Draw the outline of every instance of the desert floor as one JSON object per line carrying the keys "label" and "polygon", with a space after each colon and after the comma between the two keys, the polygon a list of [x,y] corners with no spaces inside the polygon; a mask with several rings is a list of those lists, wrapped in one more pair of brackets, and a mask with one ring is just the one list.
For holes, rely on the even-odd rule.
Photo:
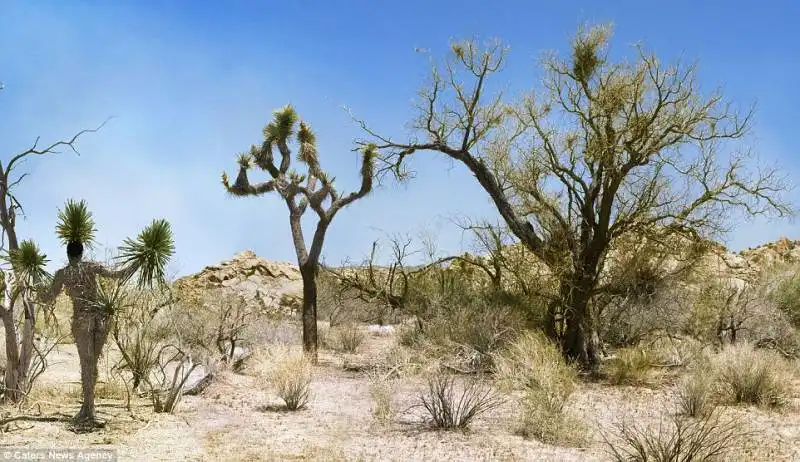
{"label": "desert floor", "polygon": [[[580,448],[557,447],[516,436],[513,430],[515,405],[510,399],[497,409],[479,417],[468,432],[431,431],[421,421],[421,414],[413,406],[417,392],[423,389],[423,380],[417,376],[398,379],[397,401],[401,412],[393,423],[380,425],[372,417],[368,375],[343,368],[344,363],[368,364],[382,359],[397,340],[391,335],[368,336],[360,354],[347,356],[323,350],[315,370],[312,401],[306,409],[295,412],[268,410],[281,401],[262,386],[253,374],[224,372],[200,396],[186,396],[174,414],[154,414],[147,400],[138,398],[130,412],[125,408],[124,392],[107,384],[109,360],[101,361],[98,407],[99,417],[107,422],[104,429],[78,435],[69,429],[68,420],[80,408],[78,362],[74,344],[61,345],[49,360],[49,368],[39,381],[35,395],[23,409],[0,407],[4,417],[22,417],[6,423],[0,436],[0,451],[12,448],[114,448],[120,460],[390,460],[404,461],[503,460],[580,461],[610,460],[598,429],[608,429],[620,419],[657,424],[670,411],[676,378],[665,376],[649,387],[621,387],[598,383],[581,382],[569,405],[570,411],[590,427],[590,443]],[[800,460],[800,403],[797,399],[784,410],[772,411],[740,407],[728,411],[739,416],[752,432],[748,447],[738,452],[736,460]],[[113,348],[106,355],[113,358]]]}

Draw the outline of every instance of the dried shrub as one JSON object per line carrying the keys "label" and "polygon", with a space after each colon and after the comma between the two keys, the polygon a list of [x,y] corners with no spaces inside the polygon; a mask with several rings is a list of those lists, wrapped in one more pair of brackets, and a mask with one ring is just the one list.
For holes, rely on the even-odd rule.
{"label": "dried shrub", "polygon": [[713,412],[699,419],[689,419],[679,416],[673,416],[667,423],[663,419],[656,427],[622,422],[615,424],[611,435],[602,433],[607,452],[615,461],[622,462],[638,461],[675,462],[704,461],[719,460],[733,452],[742,444],[747,433],[741,430],[739,422],[734,419],[722,418],[720,412]]}
{"label": "dried shrub", "polygon": [[181,331],[182,343],[193,352],[195,356],[207,358],[205,362],[212,363],[219,361],[226,363],[232,362],[241,348],[250,346],[252,339],[247,337],[250,325],[255,322],[258,316],[258,307],[241,297],[229,296],[219,291],[205,294],[181,294],[181,298],[174,308],[172,314],[173,322],[183,327]]}
{"label": "dried shrub", "polygon": [[565,406],[574,389],[576,371],[565,362],[558,347],[538,332],[526,332],[513,341],[502,353],[496,356],[495,361],[496,374],[500,385],[508,391],[521,391],[520,404],[521,408],[517,429],[517,433],[527,438],[535,438],[548,443],[570,445],[579,444],[584,441],[585,428],[565,411]]}
{"label": "dried shrub", "polygon": [[339,327],[334,328],[335,344],[336,349],[343,352],[352,354],[356,353],[364,341],[366,336],[356,324],[352,323],[349,323]]}
{"label": "dried shrub", "polygon": [[707,416],[715,410],[717,406],[713,376],[707,373],[694,372],[682,378],[678,386],[677,393],[677,399],[680,413],[688,417],[698,417],[702,418]]}
{"label": "dried shrub", "polygon": [[782,372],[789,369],[788,362],[776,353],[770,351],[755,349],[751,344],[739,344],[726,346],[713,360],[714,372],[724,400],[734,403],[752,404],[765,407],[781,407],[791,398],[792,394],[790,378]]}
{"label": "dried shrub", "polygon": [[311,386],[313,378],[313,365],[311,359],[302,353],[294,354],[284,350],[269,352],[261,359],[257,373],[274,391],[284,403],[284,410],[295,411],[303,409],[307,406],[311,396]]}
{"label": "dried shrub", "polygon": [[173,413],[182,398],[185,385],[192,373],[200,365],[192,361],[188,353],[176,345],[168,344],[160,349],[157,356],[157,365],[152,376],[148,376],[145,381],[149,388],[154,412]]}
{"label": "dried shrub", "polygon": [[615,358],[610,361],[609,368],[609,379],[613,384],[620,385],[637,385],[645,383],[650,369],[653,363],[649,354],[644,350],[637,348],[630,347],[617,350]]}
{"label": "dried shrub", "polygon": [[427,421],[433,428],[442,430],[467,429],[477,416],[498,407],[502,403],[501,399],[491,387],[484,384],[481,380],[473,378],[467,379],[459,385],[453,375],[437,373],[427,378],[427,389],[418,395],[419,405],[425,409]]}
{"label": "dried shrub", "polygon": [[374,373],[370,375],[369,395],[372,401],[371,413],[376,422],[382,425],[390,424],[395,418],[397,413],[395,397],[396,393],[396,384],[394,380],[382,374]]}

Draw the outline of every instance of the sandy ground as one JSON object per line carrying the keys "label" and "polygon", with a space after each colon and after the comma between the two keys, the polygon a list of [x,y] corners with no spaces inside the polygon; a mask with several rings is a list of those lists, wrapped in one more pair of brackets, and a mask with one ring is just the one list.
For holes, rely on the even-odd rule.
{"label": "sandy ground", "polygon": [[[513,400],[479,418],[469,432],[445,432],[429,430],[419,423],[419,417],[413,410],[401,414],[393,425],[378,425],[372,417],[368,378],[362,373],[346,371],[341,367],[346,358],[331,352],[323,352],[315,372],[312,401],[306,410],[295,412],[264,411],[265,405],[280,403],[275,396],[258,386],[255,378],[245,374],[224,373],[200,396],[186,397],[175,414],[154,414],[145,400],[136,401],[131,415],[120,397],[108,397],[98,400],[99,417],[108,421],[106,428],[87,434],[75,434],[69,430],[67,419],[79,409],[77,358],[73,345],[62,345],[52,357],[50,368],[42,378],[34,404],[24,409],[0,408],[4,416],[25,414],[28,418],[9,423],[0,435],[0,451],[10,448],[116,448],[120,460],[346,460],[435,461],[487,460],[588,461],[610,460],[596,431],[586,448],[566,448],[549,445],[515,436],[512,427],[515,410]],[[606,428],[623,416],[637,421],[658,420],[671,403],[674,387],[668,383],[659,387],[619,387],[590,383],[580,385],[570,404],[570,410],[592,429]],[[738,455],[738,460],[800,460],[800,403],[796,402],[780,413],[747,408],[734,408],[756,433],[751,452]],[[391,346],[394,338],[369,336],[363,353],[354,358],[361,362],[376,360]],[[401,379],[397,396],[402,408],[410,406],[422,385],[419,378]],[[101,381],[105,380],[106,372],[101,370]]]}

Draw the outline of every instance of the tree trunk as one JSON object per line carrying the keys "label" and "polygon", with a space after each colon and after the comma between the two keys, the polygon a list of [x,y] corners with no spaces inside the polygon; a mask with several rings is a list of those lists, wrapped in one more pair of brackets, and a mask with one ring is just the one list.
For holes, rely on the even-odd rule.
{"label": "tree trunk", "polygon": [[18,403],[24,398],[28,385],[28,376],[32,355],[34,336],[34,319],[30,318],[26,311],[22,334],[21,351],[18,333],[12,309],[3,309],[2,319],[6,336],[6,367],[4,381],[3,400],[7,402]]}
{"label": "tree trunk", "polygon": [[568,360],[573,361],[586,370],[596,372],[599,367],[599,341],[594,324],[594,319],[589,311],[591,286],[590,278],[580,277],[574,277],[570,283],[562,286],[561,298],[566,309],[564,315],[565,329],[560,341],[564,355]]}
{"label": "tree trunk", "polygon": [[315,364],[318,358],[317,349],[318,349],[317,330],[317,298],[316,265],[307,263],[300,265],[300,271],[302,276],[303,286],[302,318],[303,324],[303,347],[306,354],[310,355],[311,358]]}

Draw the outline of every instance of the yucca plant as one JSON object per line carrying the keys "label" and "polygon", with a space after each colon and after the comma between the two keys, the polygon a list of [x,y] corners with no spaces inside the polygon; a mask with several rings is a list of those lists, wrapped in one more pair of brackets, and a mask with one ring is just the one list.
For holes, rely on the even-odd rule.
{"label": "yucca plant", "polygon": [[94,240],[96,230],[92,214],[89,210],[85,200],[76,201],[70,198],[66,203],[63,210],[59,210],[58,215],[58,222],[56,228],[56,233],[64,245],[74,242],[78,242],[90,247]]}
{"label": "yucca plant", "polygon": [[18,248],[9,251],[7,259],[10,263],[19,281],[27,287],[31,287],[39,285],[49,279],[50,277],[45,268],[48,261],[46,254],[42,253],[37,244],[31,240],[25,240],[20,242]]}
{"label": "yucca plant", "polygon": [[139,288],[152,287],[154,282],[161,283],[165,280],[166,266],[175,249],[172,232],[169,222],[163,219],[159,219],[154,221],[142,231],[135,240],[127,238],[119,249],[120,253],[118,258],[125,267],[130,268],[131,273],[139,271],[138,283]]}

